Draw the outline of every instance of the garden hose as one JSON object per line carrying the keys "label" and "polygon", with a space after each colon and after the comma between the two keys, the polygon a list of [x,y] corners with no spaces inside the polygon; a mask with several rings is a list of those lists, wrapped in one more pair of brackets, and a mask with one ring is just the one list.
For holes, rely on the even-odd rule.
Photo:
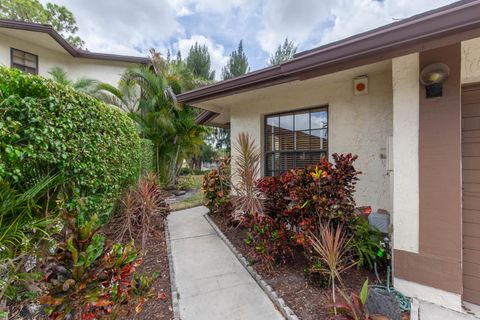
{"label": "garden hose", "polygon": [[[400,309],[402,312],[405,311],[410,311],[411,307],[411,301],[410,299],[394,289],[394,288],[390,286],[390,277],[391,269],[389,265],[387,268],[387,282],[386,286],[380,285],[372,285],[372,289],[380,293],[383,292],[392,293],[396,296],[395,297],[399,303]],[[375,262],[374,264],[374,268],[375,274],[379,282],[382,283],[378,274],[377,268],[377,264]]]}

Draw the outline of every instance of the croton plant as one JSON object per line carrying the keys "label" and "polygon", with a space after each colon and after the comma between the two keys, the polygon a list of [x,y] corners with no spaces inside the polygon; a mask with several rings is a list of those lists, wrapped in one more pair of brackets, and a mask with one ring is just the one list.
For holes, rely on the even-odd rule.
{"label": "croton plant", "polygon": [[[265,198],[264,204],[265,208],[264,213],[268,218],[259,218],[251,214],[249,223],[250,230],[248,242],[252,244],[253,254],[260,260],[271,261],[291,254],[290,248],[297,245],[305,247],[307,254],[310,250],[310,244],[305,235],[309,232],[315,232],[317,227],[323,224],[343,224],[352,218],[355,205],[353,196],[359,173],[352,164],[358,158],[350,154],[341,155],[333,154],[333,164],[324,156],[317,165],[290,170],[277,177],[266,177],[258,180],[257,185]],[[268,234],[271,239],[264,240]],[[263,248],[269,245],[274,246],[270,248]],[[279,246],[286,247],[280,250]],[[276,253],[276,258],[271,254]]]}
{"label": "croton plant", "polygon": [[208,172],[204,177],[202,188],[204,192],[204,204],[209,208],[212,213],[224,213],[230,204],[230,192],[231,188],[230,183],[230,158],[225,158],[220,164],[218,169],[214,169]]}
{"label": "croton plant", "polygon": [[114,318],[118,315],[120,305],[130,303],[137,303],[136,311],[139,311],[153,281],[157,275],[150,277],[143,275],[139,277],[135,272],[141,262],[132,243],[126,245],[114,244],[110,250],[106,250],[105,237],[99,233],[98,217],[94,216],[87,222],[79,227],[73,214],[68,214],[66,220],[65,240],[59,244],[56,252],[45,270],[45,280],[48,293],[40,298],[40,303],[45,306],[45,310],[50,319],[77,319],[82,320]]}

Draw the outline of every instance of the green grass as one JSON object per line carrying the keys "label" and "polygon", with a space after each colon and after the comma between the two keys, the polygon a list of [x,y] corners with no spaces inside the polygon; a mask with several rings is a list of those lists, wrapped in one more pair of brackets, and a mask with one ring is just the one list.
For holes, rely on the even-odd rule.
{"label": "green grass", "polygon": [[195,195],[185,200],[177,202],[170,204],[171,211],[175,211],[182,210],[186,209],[203,205],[203,192],[200,190],[198,190]]}
{"label": "green grass", "polygon": [[193,177],[194,184],[193,182],[193,188],[197,190],[195,194],[191,197],[187,199],[170,204],[171,211],[175,211],[182,210],[194,207],[203,205],[203,192],[201,189],[202,184],[204,175],[196,175],[191,177]]}

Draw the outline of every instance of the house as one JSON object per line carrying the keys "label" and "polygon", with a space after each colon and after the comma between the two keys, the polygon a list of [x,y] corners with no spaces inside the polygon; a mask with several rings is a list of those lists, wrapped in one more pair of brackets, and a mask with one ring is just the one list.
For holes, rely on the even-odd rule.
{"label": "house", "polygon": [[137,64],[148,64],[148,58],[112,54],[96,53],[75,48],[71,45],[49,25],[0,19],[0,65],[18,68],[26,72],[38,74],[47,78],[50,68],[58,66],[65,70],[71,79],[90,78],[111,84],[116,85],[123,72],[128,67]]}
{"label": "house", "polygon": [[[355,166],[362,172],[356,195],[357,205],[386,209],[392,213],[394,286],[408,296],[418,298],[425,305],[429,302],[446,308],[444,312],[465,312],[467,308],[478,311],[480,303],[480,1],[462,1],[387,25],[340,41],[299,53],[292,60],[235,78],[210,85],[180,95],[177,100],[206,110],[196,119],[201,123],[215,126],[230,127],[233,139],[241,132],[250,132],[263,154],[262,175],[274,175],[294,167],[316,162],[320,156],[335,153],[353,153],[359,156]],[[443,315],[441,319],[454,319]],[[421,319],[430,319],[426,314]]]}

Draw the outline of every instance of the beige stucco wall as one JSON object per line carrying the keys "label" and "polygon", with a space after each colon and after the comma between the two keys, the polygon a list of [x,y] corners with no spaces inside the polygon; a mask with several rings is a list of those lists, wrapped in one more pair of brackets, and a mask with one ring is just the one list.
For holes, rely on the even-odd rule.
{"label": "beige stucco wall", "polygon": [[419,83],[418,79],[419,71],[419,55],[417,53],[392,59],[393,105],[393,177],[393,223],[394,229],[393,236],[395,249],[404,250],[418,253],[419,241],[419,153],[418,149],[419,143]]}
{"label": "beige stucco wall", "polygon": [[480,82],[480,38],[477,38],[462,42],[461,46],[462,50],[461,76],[461,83],[464,84],[471,83]]}
{"label": "beige stucco wall", "polygon": [[115,62],[102,60],[75,58],[65,51],[58,50],[54,50],[37,45],[0,33],[0,65],[11,67],[10,48],[14,48],[38,55],[39,67],[39,75],[48,77],[48,71],[55,66],[60,66],[66,71],[71,80],[75,80],[81,77],[86,77],[91,78],[114,85],[116,85],[124,70],[131,64],[122,62]]}
{"label": "beige stucco wall", "polygon": [[[387,173],[387,160],[381,156],[386,154],[387,140],[392,134],[392,85],[391,66],[390,62],[384,62],[373,65],[366,66],[304,81],[299,81],[259,90],[250,94],[244,95],[246,99],[237,101],[230,106],[232,141],[242,131],[250,133],[255,139],[259,147],[263,148],[263,127],[264,115],[315,106],[329,105],[329,154],[335,153],[353,153],[359,156],[356,165],[357,169],[363,172],[359,180],[356,196],[357,205],[372,205],[374,209],[381,208],[391,210],[390,187],[389,177]],[[369,76],[369,94],[354,96],[353,91],[353,78],[365,74]],[[232,157],[237,155],[232,148]]]}

